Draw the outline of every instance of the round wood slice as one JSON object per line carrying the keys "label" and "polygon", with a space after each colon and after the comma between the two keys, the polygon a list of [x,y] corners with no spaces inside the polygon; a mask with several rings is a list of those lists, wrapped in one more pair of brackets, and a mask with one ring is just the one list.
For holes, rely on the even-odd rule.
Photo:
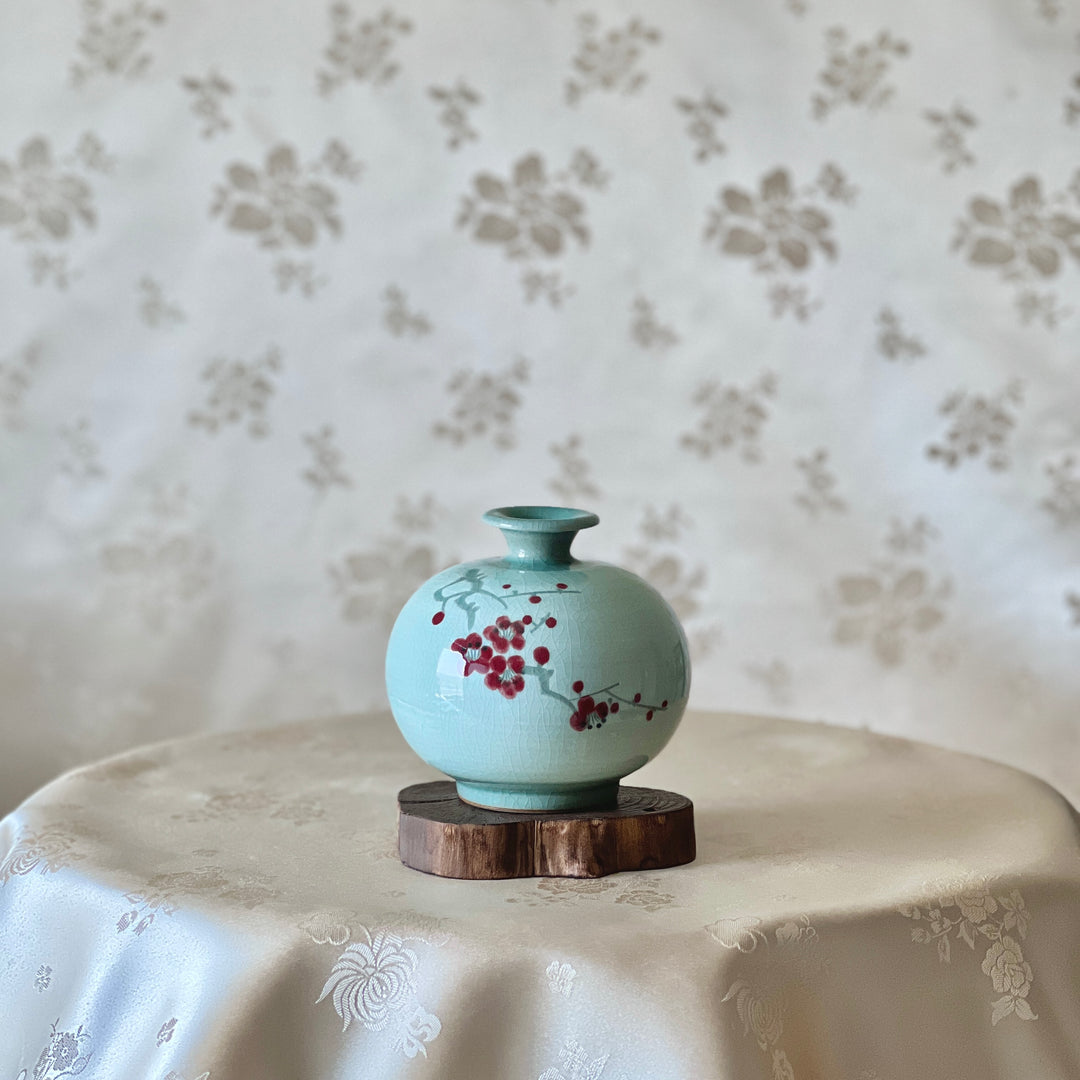
{"label": "round wood slice", "polygon": [[616,810],[562,813],[511,813],[478,808],[459,800],[453,781],[441,781],[412,785],[399,791],[398,848],[403,864],[433,875],[464,879],[495,879],[536,876],[567,877],[598,877],[617,872],[664,868],[693,862],[696,854],[692,801],[681,795],[651,788],[620,787]]}

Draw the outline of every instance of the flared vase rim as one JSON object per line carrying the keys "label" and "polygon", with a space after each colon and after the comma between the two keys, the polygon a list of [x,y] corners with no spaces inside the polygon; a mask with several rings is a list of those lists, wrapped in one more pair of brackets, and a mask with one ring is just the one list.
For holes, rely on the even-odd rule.
{"label": "flared vase rim", "polygon": [[493,508],[482,515],[483,521],[504,531],[531,533],[558,533],[575,532],[596,526],[600,519],[596,514],[582,509],[555,506],[520,505]]}

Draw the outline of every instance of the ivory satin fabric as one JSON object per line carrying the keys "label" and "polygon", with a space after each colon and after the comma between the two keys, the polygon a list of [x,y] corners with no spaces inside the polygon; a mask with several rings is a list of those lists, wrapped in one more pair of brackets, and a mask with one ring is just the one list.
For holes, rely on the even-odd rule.
{"label": "ivory satin fabric", "polygon": [[15,1080],[51,1080],[74,1075],[112,1080],[398,1080],[959,1080],[1074,1080],[1080,1073],[1080,839],[1072,807],[1044,783],[1002,765],[868,732],[744,715],[691,712],[664,754],[633,780],[683,791],[695,801],[699,856],[687,867],[591,880],[452,881],[407,870],[395,857],[395,792],[431,774],[405,746],[387,714],[304,722],[270,732],[207,736],[144,748],[65,775],[22,804],[0,826],[0,1073]]}
{"label": "ivory satin fabric", "polygon": [[694,705],[822,718],[985,754],[1037,773],[1080,800],[1080,5],[1072,0],[185,0],[0,0],[0,812],[64,769],[152,740],[384,707],[382,664],[389,624],[407,595],[438,568],[502,550],[480,513],[506,503],[555,503],[595,510],[603,522],[576,547],[647,576],[678,610],[695,653]]}

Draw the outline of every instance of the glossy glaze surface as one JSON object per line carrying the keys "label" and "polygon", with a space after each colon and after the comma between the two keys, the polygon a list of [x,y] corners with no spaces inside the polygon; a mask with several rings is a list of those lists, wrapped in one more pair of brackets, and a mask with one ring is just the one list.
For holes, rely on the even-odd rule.
{"label": "glossy glaze surface", "polygon": [[643,766],[667,743],[682,714],[690,687],[690,669],[685,637],[673,612],[657,591],[630,572],[609,564],[575,560],[569,550],[576,531],[598,523],[594,514],[562,508],[513,507],[488,512],[484,519],[503,530],[509,549],[505,556],[458,565],[430,578],[406,603],[395,624],[387,651],[386,676],[391,708],[406,740],[424,760],[458,780],[460,796],[478,805],[521,810],[575,809],[610,804],[620,778]]}

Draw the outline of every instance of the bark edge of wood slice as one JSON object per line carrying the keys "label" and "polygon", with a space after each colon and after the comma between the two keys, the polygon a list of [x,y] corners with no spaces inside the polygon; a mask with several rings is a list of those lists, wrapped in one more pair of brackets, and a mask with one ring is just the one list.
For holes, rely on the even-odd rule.
{"label": "bark edge of wood slice", "polygon": [[696,856],[693,803],[683,795],[658,789],[621,786],[615,810],[525,814],[483,809],[459,800],[453,781],[437,781],[406,786],[398,794],[398,854],[405,866],[433,875],[460,879],[485,880],[538,876],[592,878],[619,872],[667,868],[692,862]]}

